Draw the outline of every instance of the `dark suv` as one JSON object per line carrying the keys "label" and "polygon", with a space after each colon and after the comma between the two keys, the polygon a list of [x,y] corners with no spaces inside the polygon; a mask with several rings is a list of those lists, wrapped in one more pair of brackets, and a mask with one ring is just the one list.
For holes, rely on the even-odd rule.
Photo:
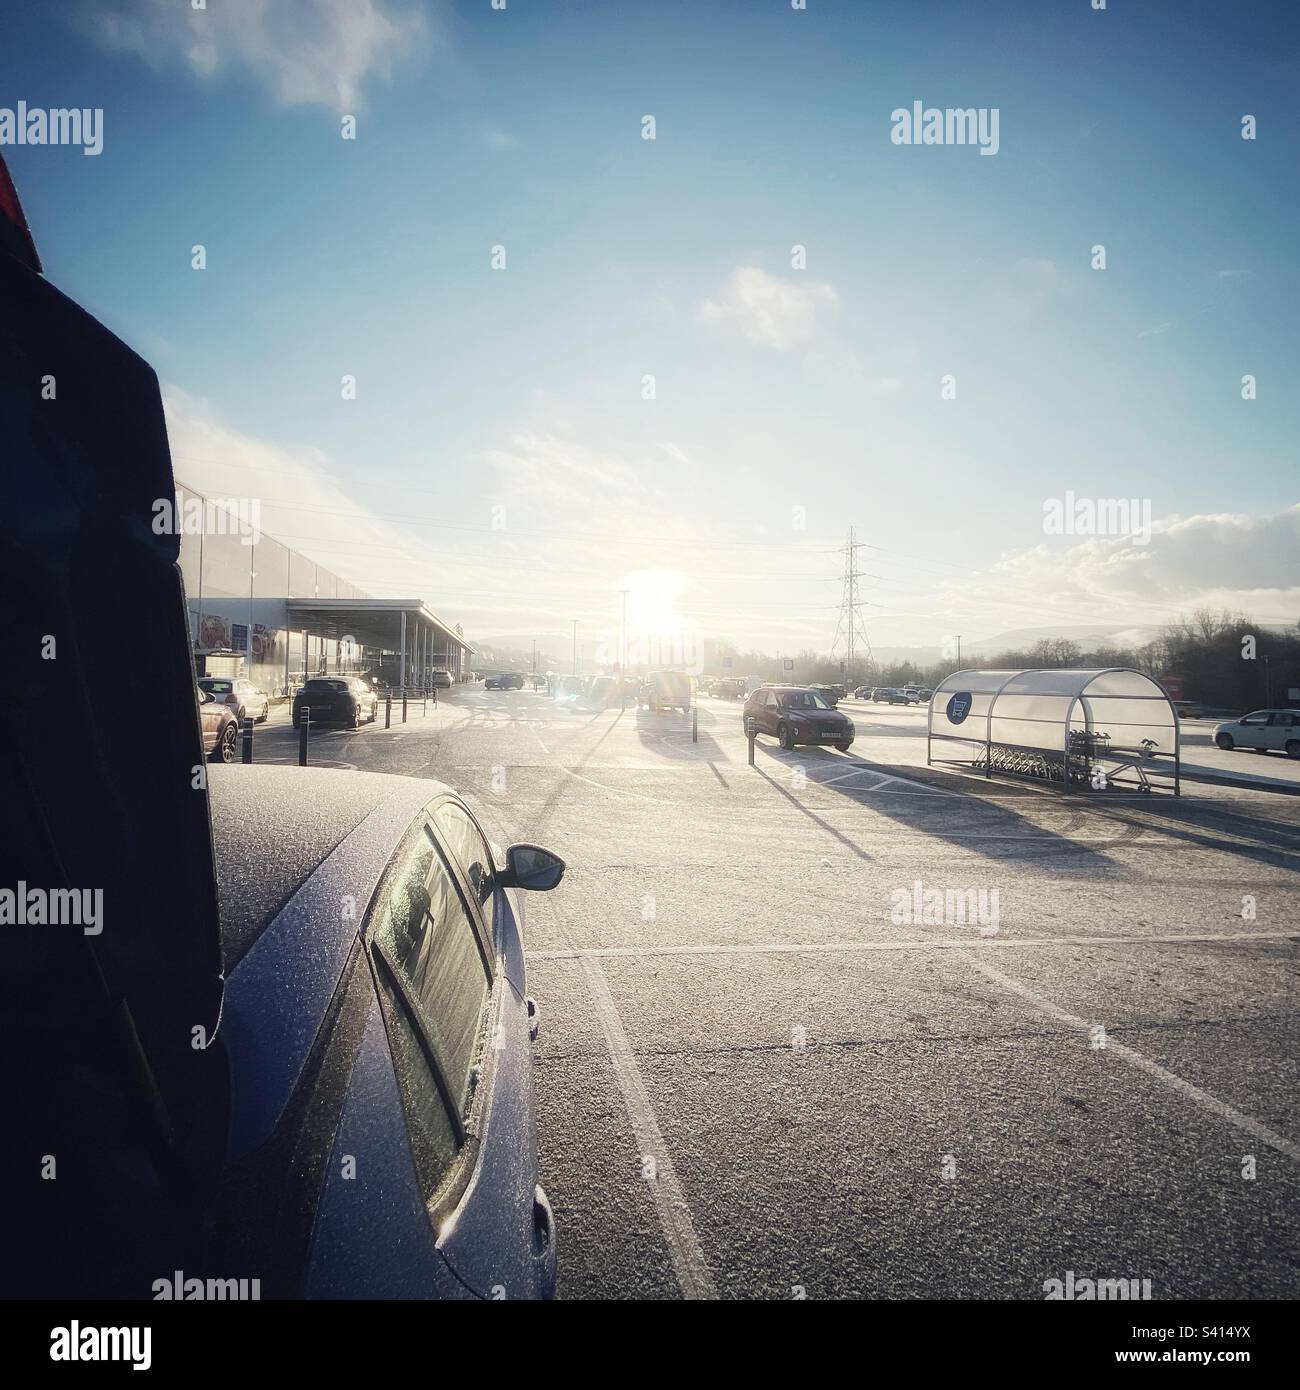
{"label": "dark suv", "polygon": [[799,744],[829,744],[844,752],[848,751],[855,737],[855,726],[846,715],[833,708],[815,691],[806,687],[782,686],[762,686],[746,700],[743,716],[748,730],[748,720],[753,719],[757,731],[777,737],[782,747],[788,750]]}
{"label": "dark suv", "polygon": [[295,693],[292,708],[292,723],[295,728],[300,726],[302,708],[309,708],[311,723],[340,723],[356,728],[365,720],[373,723],[377,717],[378,695],[367,683],[356,677],[344,676],[310,677]]}

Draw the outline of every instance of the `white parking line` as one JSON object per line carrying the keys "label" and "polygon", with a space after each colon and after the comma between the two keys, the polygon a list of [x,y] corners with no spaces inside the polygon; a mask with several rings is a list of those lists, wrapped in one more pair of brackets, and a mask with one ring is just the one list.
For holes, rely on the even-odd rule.
{"label": "white parking line", "polygon": [[1168,934],[1141,936],[1101,936],[1013,937],[1009,936],[863,941],[838,941],[814,943],[762,942],[747,944],[685,945],[681,946],[578,948],[528,952],[528,960],[586,959],[664,956],[773,954],[825,954],[885,951],[952,950],[1005,947],[1012,948],[1072,946],[1138,946],[1152,944],[1214,943],[1293,939],[1297,932],[1282,930],[1203,934]]}
{"label": "white parking line", "polygon": [[[1127,1063],[1204,1110],[1281,1153],[1295,1162],[1300,1162],[1300,1147],[1256,1120],[1188,1082],[1132,1049],[1108,1037],[1102,1051]],[[1022,998],[1048,1017],[1069,1028],[1088,1034],[1095,1025],[1067,1012],[1021,983],[1008,977],[982,961],[967,956],[970,964],[995,983]]]}
{"label": "white parking line", "polygon": [[655,1159],[655,1177],[646,1178],[669,1249],[674,1271],[683,1295],[690,1300],[716,1300],[718,1296],[670,1156],[641,1077],[631,1047],[597,960],[584,959],[581,964],[603,1029],[617,1081],[641,1156]]}
{"label": "white parking line", "polygon": [[611,794],[625,796],[666,806],[676,806],[680,803],[625,789],[608,786],[562,766],[557,769],[571,778],[582,782],[597,789]]}

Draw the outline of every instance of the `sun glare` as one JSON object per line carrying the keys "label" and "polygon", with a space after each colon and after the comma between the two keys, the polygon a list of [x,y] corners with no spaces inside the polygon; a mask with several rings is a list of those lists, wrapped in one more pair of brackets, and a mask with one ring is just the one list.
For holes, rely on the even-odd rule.
{"label": "sun glare", "polygon": [[675,607],[686,585],[685,576],[678,570],[642,571],[632,572],[620,582],[619,589],[627,591],[627,630],[648,636],[663,634],[680,627],[682,620]]}

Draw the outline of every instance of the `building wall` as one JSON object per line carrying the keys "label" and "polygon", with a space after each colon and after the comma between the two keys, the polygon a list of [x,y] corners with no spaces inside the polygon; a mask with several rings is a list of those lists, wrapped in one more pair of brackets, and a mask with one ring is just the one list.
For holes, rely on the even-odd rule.
{"label": "building wall", "polygon": [[249,678],[271,694],[287,694],[287,680],[307,672],[339,669],[339,642],[288,631],[287,619],[288,597],[368,597],[362,590],[267,535],[240,534],[234,519],[225,533],[208,525],[198,533],[185,528],[186,504],[190,499],[203,500],[203,494],[178,482],[177,491],[181,519],[180,562],[197,666],[205,653],[221,648],[244,651]]}
{"label": "building wall", "polygon": [[[367,598],[368,593],[266,534],[241,533],[233,516],[226,530],[222,516],[214,524],[210,508],[204,528],[195,532],[186,526],[187,504],[202,502],[205,495],[178,482],[177,495],[181,519],[180,561],[197,667],[204,654],[217,649],[244,651],[248,675],[259,687],[275,695],[289,694],[289,684],[304,675],[343,669],[361,671],[379,668],[379,652],[369,648],[340,653],[340,641],[288,629],[287,608],[289,598]],[[456,676],[468,668],[459,648],[435,637],[425,666],[446,665]],[[415,683],[412,647],[408,679]]]}

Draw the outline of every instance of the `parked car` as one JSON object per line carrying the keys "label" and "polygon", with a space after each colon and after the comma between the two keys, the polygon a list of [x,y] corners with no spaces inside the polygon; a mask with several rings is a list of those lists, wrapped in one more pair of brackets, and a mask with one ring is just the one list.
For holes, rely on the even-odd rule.
{"label": "parked car", "polygon": [[715,693],[718,698],[731,699],[743,699],[745,695],[745,680],[738,678],[723,678],[716,686]]}
{"label": "parked car", "polygon": [[806,688],[816,691],[829,706],[834,707],[842,697],[844,693],[841,687],[824,685],[812,685]]}
{"label": "parked car", "polygon": [[660,711],[679,707],[683,713],[689,713],[691,702],[691,678],[686,672],[666,670],[650,672],[642,686],[639,701],[652,711]]}
{"label": "parked car", "polygon": [[235,709],[204,689],[196,686],[204,753],[212,761],[232,763],[238,760],[239,752],[240,722]]}
{"label": "parked car", "polygon": [[485,689],[507,690],[512,689],[523,689],[525,682],[523,674],[508,672],[500,672],[487,676],[484,683]]}
{"label": "parked car", "polygon": [[300,726],[302,708],[310,708],[311,724],[338,723],[357,728],[364,721],[372,722],[376,721],[379,701],[377,693],[365,682],[356,677],[340,676],[322,677],[309,678],[295,694],[292,706],[292,722],[295,729]]}
{"label": "parked car", "polygon": [[594,678],[587,694],[587,702],[594,709],[605,709],[620,702],[619,684],[616,678],[610,675],[601,675]]}
{"label": "parked car", "polygon": [[247,679],[204,676],[198,679],[199,688],[206,691],[218,702],[233,707],[241,724],[246,716],[252,717],[256,723],[264,722],[269,718],[270,696]]}
{"label": "parked car", "polygon": [[847,752],[855,738],[855,728],[848,716],[833,708],[814,689],[792,686],[764,686],[752,694],[744,705],[745,730],[751,717],[758,732],[775,736],[783,748],[790,750],[798,744],[831,744],[840,751]]}
{"label": "parked car", "polygon": [[1214,740],[1219,749],[1228,750],[1243,748],[1262,753],[1273,751],[1284,752],[1288,757],[1300,759],[1300,711],[1274,709],[1254,711],[1239,718],[1218,724],[1214,731]]}
{"label": "parked car", "polygon": [[854,699],[861,699],[865,700],[874,698],[876,687],[862,686],[856,689],[853,693]]}
{"label": "parked car", "polygon": [[[263,1297],[390,1298],[551,1297],[556,1281],[556,1238],[551,1207],[539,1180],[530,1040],[537,1036],[538,1009],[527,993],[519,890],[553,890],[564,876],[564,861],[535,845],[494,846],[453,788],[437,782],[382,774],[258,766],[209,778],[226,986],[221,1028],[230,1086],[225,1209],[214,1222],[212,1265],[263,1272]],[[355,916],[338,912],[340,882],[356,904]],[[365,1180],[349,1180],[347,1156]]]}
{"label": "parked car", "polygon": [[878,687],[873,691],[872,700],[878,703],[899,704],[905,705],[911,702],[909,698],[901,688],[885,687]]}
{"label": "parked car", "polygon": [[[10,427],[32,414],[4,412],[18,478],[58,470],[64,489],[44,485],[19,499],[22,526],[62,521],[71,536],[102,526],[93,549],[102,595],[84,623],[63,596],[80,575],[55,545],[31,548],[32,613],[64,613],[70,637],[43,699],[30,701],[35,803],[63,815],[18,845],[35,881],[104,882],[126,928],[70,949],[66,934],[41,931],[5,943],[6,1075],[4,1290],[65,1299],[190,1297],[251,1298],[546,1298],[554,1291],[556,1247],[552,1209],[539,1182],[530,1050],[539,1015],[526,990],[518,890],[552,890],[563,878],[564,862],[534,844],[497,850],[450,787],[418,778],[265,766],[213,770],[204,791],[190,779],[194,726],[179,696],[194,690],[205,749],[222,754],[237,711],[196,685],[174,542],[116,522],[140,516],[170,470],[161,398],[152,369],[76,306],[15,259],[14,198],[0,157],[0,361],[38,361],[79,384],[41,432]],[[141,671],[163,702],[150,757],[118,759],[120,717],[101,691],[127,687]],[[61,1181],[38,1183],[35,1155],[48,1153]],[[49,737],[81,709],[77,740]],[[105,641],[130,615],[138,641]],[[365,683],[333,678],[356,704]]]}
{"label": "parked car", "polygon": [[552,697],[559,701],[574,701],[584,694],[586,689],[586,682],[584,678],[575,674],[556,676],[552,683]]}
{"label": "parked car", "polygon": [[431,688],[442,689],[450,689],[453,683],[450,671],[444,668],[433,668],[430,673]]}

